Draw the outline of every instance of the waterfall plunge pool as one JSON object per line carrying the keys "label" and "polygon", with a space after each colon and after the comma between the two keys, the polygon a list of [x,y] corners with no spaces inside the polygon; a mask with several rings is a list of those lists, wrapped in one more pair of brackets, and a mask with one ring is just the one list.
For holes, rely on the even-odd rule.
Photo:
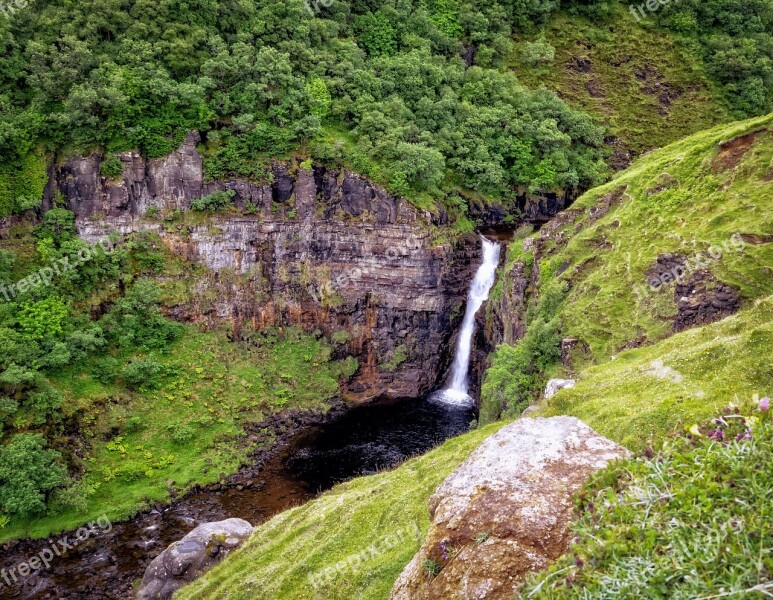
{"label": "waterfall plunge pool", "polygon": [[[133,595],[132,582],[141,578],[149,563],[168,546],[202,523],[239,516],[256,526],[277,513],[307,501],[341,481],[395,467],[410,457],[425,453],[449,438],[466,432],[476,417],[474,400],[468,395],[468,376],[476,313],[488,298],[499,260],[499,245],[482,237],[483,260],[471,284],[465,316],[458,339],[448,387],[422,399],[412,399],[353,408],[332,422],[311,426],[295,436],[259,470],[257,485],[230,485],[220,490],[199,490],[180,498],[170,506],[142,512],[129,521],[114,524],[110,532],[57,558],[50,571],[40,571],[15,585],[0,589],[0,597],[25,598],[119,599]],[[0,559],[0,567],[10,568],[47,546],[49,541],[21,541],[5,551]]]}

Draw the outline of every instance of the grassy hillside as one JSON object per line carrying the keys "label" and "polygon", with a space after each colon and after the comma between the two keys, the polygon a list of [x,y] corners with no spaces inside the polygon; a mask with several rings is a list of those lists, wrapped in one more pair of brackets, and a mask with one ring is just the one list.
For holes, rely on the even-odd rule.
{"label": "grassy hillside", "polygon": [[311,502],[278,515],[257,528],[247,545],[175,596],[178,600],[220,598],[253,600],[266,599],[382,600],[387,597],[396,578],[418,549],[429,525],[428,499],[441,482],[488,436],[496,432],[505,423],[499,423],[450,440],[426,455],[410,460],[395,470],[356,479],[336,487]]}
{"label": "grassy hillside", "polygon": [[[274,413],[286,410],[326,411],[330,400],[338,394],[340,378],[352,375],[357,360],[331,361],[332,346],[323,338],[291,328],[241,332],[253,344],[234,342],[226,329],[205,332],[164,318],[160,307],[174,305],[194,293],[192,282],[212,276],[206,268],[175,256],[154,236],[138,235],[107,252],[97,254],[87,263],[13,297],[9,285],[44,269],[60,256],[73,257],[84,245],[71,230],[72,214],[56,208],[39,225],[24,221],[10,228],[0,245],[0,281],[7,298],[0,294],[0,502],[0,541],[24,536],[41,537],[78,526],[106,513],[113,520],[124,518],[153,502],[169,500],[171,487],[181,493],[194,484],[216,481],[221,473],[233,474],[256,444],[244,434],[245,423],[259,423]],[[25,458],[30,440],[37,440],[39,464]]]}
{"label": "grassy hillside", "polygon": [[538,412],[541,416],[570,415],[578,417],[603,434],[633,449],[641,449],[648,445],[656,446],[670,431],[680,431],[715,414],[730,402],[743,403],[756,395],[763,396],[770,393],[773,371],[770,355],[773,344],[773,296],[756,302],[754,306],[734,316],[714,324],[680,333],[652,346],[623,352],[615,360],[581,371],[575,388],[561,391]]}
{"label": "grassy hillside", "polygon": [[[637,23],[628,10],[620,8],[607,18],[590,20],[574,15],[560,14],[551,19],[541,36],[522,37],[518,40],[509,65],[521,82],[534,89],[542,85],[557,92],[567,103],[592,115],[609,126],[609,134],[620,139],[621,147],[616,150],[630,151],[636,156],[722,122],[727,122],[731,118],[721,89],[708,79],[698,53],[694,47],[680,43],[673,34],[644,27]],[[550,61],[533,63],[525,59],[528,47],[537,40],[543,40],[555,49],[555,57]]]}
{"label": "grassy hillside", "polygon": [[[738,287],[742,298],[749,302],[773,293],[773,243],[748,243],[739,249],[727,245],[737,233],[751,240],[766,240],[773,232],[773,181],[771,174],[773,155],[773,115],[714,128],[644,157],[612,182],[588,192],[572,208],[579,216],[578,221],[564,227],[564,234],[579,230],[563,248],[557,248],[540,265],[540,287],[544,290],[558,282],[566,282],[571,289],[561,313],[565,333],[583,339],[590,347],[594,360],[605,360],[631,342],[651,342],[671,334],[671,320],[676,313],[672,286],[664,285],[656,291],[648,287],[648,270],[663,253],[695,258],[700,253],[708,263],[707,269],[717,278]],[[613,202],[608,213],[594,221],[590,209],[604,201]],[[734,149],[721,150],[718,144],[753,132]],[[715,259],[708,252],[714,245],[722,250],[721,258]]]}
{"label": "grassy hillside", "polygon": [[651,287],[660,256],[672,255],[688,266],[685,282],[701,272],[736,289],[743,308],[773,293],[773,211],[771,207],[773,146],[772,115],[710,129],[645,156],[612,181],[585,194],[561,217],[527,242],[518,239],[509,246],[506,266],[493,296],[492,310],[514,294],[514,274],[525,269],[530,280],[527,296],[527,336],[518,345],[499,347],[483,387],[483,420],[504,412],[520,410],[538,391],[549,373],[561,374],[558,345],[563,337],[578,340],[569,360],[570,371],[609,361],[623,350],[649,345],[673,335],[680,311],[673,278],[656,280],[657,286]]}

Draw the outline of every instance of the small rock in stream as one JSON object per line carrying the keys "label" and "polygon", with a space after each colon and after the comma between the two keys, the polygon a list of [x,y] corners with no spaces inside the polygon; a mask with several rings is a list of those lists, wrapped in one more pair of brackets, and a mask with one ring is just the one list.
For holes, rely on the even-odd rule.
{"label": "small rock in stream", "polygon": [[198,526],[179,541],[172,544],[151,562],[145,573],[137,596],[137,600],[163,600],[171,597],[176,590],[194,579],[241,545],[249,537],[253,530],[252,525],[243,519],[232,518],[223,521],[207,523]]}

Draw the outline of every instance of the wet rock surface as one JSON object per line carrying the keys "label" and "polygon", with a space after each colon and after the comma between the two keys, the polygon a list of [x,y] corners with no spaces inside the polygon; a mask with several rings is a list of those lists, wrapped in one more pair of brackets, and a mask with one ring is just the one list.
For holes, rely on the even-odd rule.
{"label": "wet rock surface", "polygon": [[137,596],[137,600],[167,600],[175,591],[207,570],[245,542],[253,531],[252,525],[243,519],[231,518],[222,521],[206,523],[198,526],[179,541],[172,544],[152,561],[145,573]]}
{"label": "wet rock surface", "polygon": [[[573,513],[572,494],[580,489],[589,475],[611,461],[628,454],[624,448],[599,435],[578,419],[570,417],[521,419],[488,438],[472,455],[449,476],[430,499],[429,507],[432,523],[424,544],[397,580],[391,594],[392,600],[413,600],[442,598],[491,599],[512,600],[519,583],[527,572],[543,569],[567,550],[571,538],[568,526]],[[428,575],[426,564],[437,564],[434,577]]]}

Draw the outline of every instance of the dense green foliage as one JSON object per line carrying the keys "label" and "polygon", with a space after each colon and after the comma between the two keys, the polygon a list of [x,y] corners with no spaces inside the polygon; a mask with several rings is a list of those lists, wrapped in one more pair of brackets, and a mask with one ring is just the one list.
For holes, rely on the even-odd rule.
{"label": "dense green foliage", "polygon": [[741,412],[734,406],[707,424],[695,425],[667,443],[660,452],[613,465],[595,475],[578,500],[579,520],[572,526],[578,543],[545,573],[533,577],[523,592],[532,598],[589,598],[606,599],[626,597],[685,599],[736,596],[763,597],[763,589],[771,590],[773,531],[770,526],[773,516],[773,471],[773,429],[769,409],[749,408]]}
{"label": "dense green foliage", "polygon": [[[241,2],[227,0],[185,4],[170,0],[152,4],[89,0],[81,3],[45,0],[0,22],[0,215],[35,207],[40,196],[43,152],[108,150],[104,175],[115,178],[121,170],[113,152],[135,148],[151,158],[171,152],[192,128],[203,132],[208,176],[215,179],[234,175],[264,180],[266,159],[299,149],[321,160],[344,163],[408,196],[460,186],[493,196],[507,196],[515,190],[552,190],[593,185],[604,175],[602,133],[586,115],[572,110],[551,92],[525,90],[504,67],[516,59],[531,66],[550,63],[555,51],[545,40],[528,41],[521,51],[514,48],[512,35],[535,32],[562,6],[558,0],[539,0],[460,3],[449,0],[334,3],[327,7],[301,0]],[[710,73],[727,86],[728,96],[743,114],[759,113],[771,107],[771,1],[716,0],[708,3],[694,0],[670,4],[649,19],[703,44]],[[603,22],[615,13],[616,1],[599,0],[592,2],[565,2],[563,8]]]}
{"label": "dense green foliage", "polygon": [[161,309],[168,291],[152,278],[163,273],[166,287],[177,276],[190,288],[192,277],[206,277],[206,270],[171,255],[154,235],[138,234],[120,245],[104,244],[91,248],[75,235],[73,212],[54,207],[36,225],[29,221],[10,228],[8,237],[0,241],[0,401],[0,521],[3,539],[28,534],[38,536],[73,527],[104,513],[121,519],[152,501],[169,499],[168,481],[174,480],[178,490],[235,471],[250,450],[241,424],[262,421],[268,414],[287,408],[326,410],[328,399],[337,392],[339,377],[349,377],[357,367],[355,360],[333,361],[327,341],[293,330],[257,333],[244,330],[243,336],[255,336],[259,350],[228,340],[225,332],[205,333],[167,319]]}
{"label": "dense green foliage", "polygon": [[486,372],[482,390],[482,400],[480,412],[480,423],[486,424],[503,417],[517,416],[531,401],[546,379],[545,372],[560,358],[561,332],[561,323],[557,311],[567,291],[563,284],[557,284],[547,291],[539,303],[528,310],[525,316],[527,326],[525,335],[516,345],[501,345],[494,355],[491,366]]}
{"label": "dense green foliage", "polygon": [[[188,5],[169,0],[150,4],[92,0],[81,3],[49,1],[0,21],[0,152],[4,162],[25,159],[33,149],[85,151],[99,146],[111,152],[134,148],[151,157],[169,153],[194,127],[204,133],[209,176],[264,177],[264,157],[281,155],[307,142],[320,158],[347,162],[406,191],[436,187],[450,170],[460,176],[464,186],[492,194],[506,194],[518,187],[544,190],[590,185],[603,175],[601,130],[547,91],[528,92],[510,75],[498,69],[511,49],[510,34],[542,22],[559,4],[554,0],[461,4],[453,2],[390,2],[373,7],[363,2],[337,3],[312,15],[301,0],[244,2],[214,1]],[[116,161],[110,158],[104,175],[116,176]],[[468,47],[473,61],[469,69],[461,57]]]}

